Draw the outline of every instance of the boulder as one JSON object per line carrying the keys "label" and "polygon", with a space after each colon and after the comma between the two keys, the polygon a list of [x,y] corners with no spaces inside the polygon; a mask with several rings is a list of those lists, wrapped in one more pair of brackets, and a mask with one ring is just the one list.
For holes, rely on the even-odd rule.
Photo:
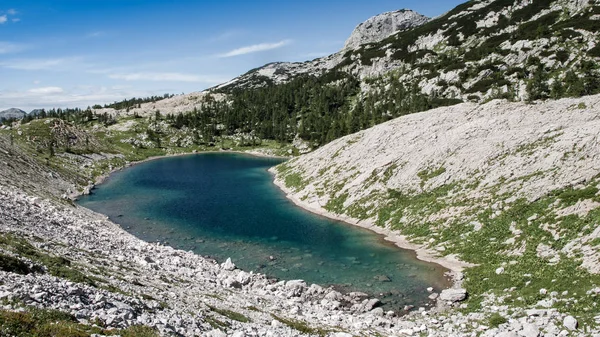
{"label": "boulder", "polygon": [[222,265],[221,263],[221,268],[224,270],[232,271],[236,268],[235,264],[231,261],[231,258],[227,258],[227,259]]}
{"label": "boulder", "polygon": [[453,303],[455,302],[459,302],[465,300],[467,296],[467,292],[466,289],[462,288],[452,288],[450,289],[446,289],[442,291],[439,297],[440,300]]}
{"label": "boulder", "polygon": [[577,329],[578,325],[578,321],[574,317],[569,315],[564,318],[563,323],[564,327],[572,331]]}

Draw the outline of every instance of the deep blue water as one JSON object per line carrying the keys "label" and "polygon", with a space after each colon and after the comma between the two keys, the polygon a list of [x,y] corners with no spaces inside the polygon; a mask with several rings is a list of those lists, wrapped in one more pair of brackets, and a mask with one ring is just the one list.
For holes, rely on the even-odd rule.
{"label": "deep blue water", "polygon": [[229,256],[238,267],[283,279],[304,279],[308,284],[332,285],[341,291],[362,291],[376,296],[385,302],[385,309],[400,310],[406,303],[418,306],[427,302],[427,287],[442,288],[448,283],[440,266],[417,260],[412,252],[401,250],[373,232],[316,215],[293,205],[272,182],[272,176],[266,169],[281,162],[281,159],[253,157],[241,154],[206,153],[202,154],[167,158],[145,162],[115,173],[88,196],[81,197],[79,204],[107,215],[135,236],[150,242],[158,241],[205,256],[209,256],[221,262]]}

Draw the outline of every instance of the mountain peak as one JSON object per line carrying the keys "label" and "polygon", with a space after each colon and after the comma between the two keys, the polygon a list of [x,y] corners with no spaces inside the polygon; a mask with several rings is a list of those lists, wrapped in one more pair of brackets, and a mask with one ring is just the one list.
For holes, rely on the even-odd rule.
{"label": "mountain peak", "polygon": [[352,33],[344,45],[344,49],[354,49],[363,44],[373,42],[379,41],[397,32],[415,27],[423,24],[429,21],[429,18],[411,10],[405,9],[395,11],[387,12],[372,17],[357,26]]}
{"label": "mountain peak", "polygon": [[15,108],[11,108],[3,111],[0,111],[0,120],[3,119],[7,119],[14,118],[19,119],[23,118],[26,114],[26,112],[22,110]]}

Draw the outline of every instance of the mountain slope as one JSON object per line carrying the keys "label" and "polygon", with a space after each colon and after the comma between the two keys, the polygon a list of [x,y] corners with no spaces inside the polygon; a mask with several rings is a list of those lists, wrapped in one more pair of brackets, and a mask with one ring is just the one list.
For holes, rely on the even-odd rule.
{"label": "mountain slope", "polygon": [[[95,110],[99,114],[153,117],[158,112],[171,120],[180,119],[178,126],[199,129],[200,137],[212,143],[226,137],[240,137],[275,141],[290,144],[295,140],[306,149],[316,148],[332,140],[406,114],[464,102],[485,102],[499,97],[512,101],[533,101],[566,97],[579,97],[600,92],[600,34],[600,6],[595,2],[576,0],[538,0],[534,1],[506,0],[468,1],[439,17],[429,20],[414,12],[404,10],[379,15],[358,26],[347,42],[350,47],[329,56],[302,63],[271,63],[204,92],[178,96],[122,110],[107,109]],[[396,24],[403,17],[411,28]],[[355,47],[358,41],[371,41]],[[402,29],[388,36],[388,31]]]}
{"label": "mountain slope", "polygon": [[[553,307],[574,313],[592,322],[596,312],[593,293],[600,282],[600,192],[600,138],[599,95],[575,99],[565,99],[534,105],[496,100],[483,105],[467,103],[402,117],[334,141],[310,153],[278,166],[276,179],[299,204],[307,208],[339,216],[360,224],[388,229],[391,236],[401,235],[440,258],[457,256],[478,266],[467,269],[465,283],[471,297],[467,307],[477,311],[482,299],[528,307]],[[552,296],[540,296],[540,290],[544,294],[554,292]]]}
{"label": "mountain slope", "polygon": [[0,120],[5,119],[21,119],[27,114],[24,111],[16,108],[13,108],[2,111],[0,111]]}
{"label": "mountain slope", "polygon": [[383,13],[370,18],[356,27],[346,41],[342,51],[328,56],[305,62],[279,62],[271,63],[257,69],[253,69],[242,75],[228,82],[215,86],[216,90],[240,88],[254,88],[272,84],[280,84],[285,83],[298,76],[307,75],[318,76],[337,67],[340,63],[344,62],[344,52],[350,52],[363,44],[379,42],[392,34],[419,26],[427,22],[429,18],[411,10],[404,9],[396,11]]}
{"label": "mountain slope", "polygon": [[[531,2],[515,0],[482,0],[465,2],[444,15],[427,22],[419,19],[412,20],[413,28],[400,31],[382,40],[360,44],[361,38],[350,38],[346,45],[353,47],[326,57],[303,63],[274,63],[251,71],[221,86],[216,89],[249,88],[286,82],[302,74],[318,75],[333,70],[349,73],[364,81],[364,92],[382,89],[391,82],[381,76],[393,71],[398,81],[415,84],[423,94],[466,100],[477,100],[502,97],[519,100],[582,95],[599,92],[597,64],[600,54],[599,40],[600,6],[593,1],[577,0],[542,0]],[[386,17],[380,16],[379,21],[370,19],[358,27],[381,24]]]}

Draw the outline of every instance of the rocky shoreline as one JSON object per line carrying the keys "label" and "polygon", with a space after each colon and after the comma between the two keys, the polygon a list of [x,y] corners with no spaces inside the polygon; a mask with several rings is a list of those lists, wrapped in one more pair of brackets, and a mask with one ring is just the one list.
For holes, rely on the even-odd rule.
{"label": "rocky shoreline", "polygon": [[287,198],[299,207],[316,214],[348,224],[367,229],[383,236],[385,240],[394,243],[397,247],[414,252],[417,258],[422,261],[437,264],[448,270],[447,274],[451,277],[453,284],[453,288],[460,288],[463,276],[462,271],[467,268],[475,265],[459,260],[456,256],[440,256],[434,251],[425,247],[424,245],[417,245],[409,241],[406,237],[395,231],[375,225],[373,222],[367,220],[363,221],[344,215],[336,214],[325,210],[322,206],[317,203],[310,203],[297,197],[291,189],[285,186],[284,182],[277,174],[276,168],[272,168],[268,171],[273,174],[274,178],[273,183],[285,193]]}

